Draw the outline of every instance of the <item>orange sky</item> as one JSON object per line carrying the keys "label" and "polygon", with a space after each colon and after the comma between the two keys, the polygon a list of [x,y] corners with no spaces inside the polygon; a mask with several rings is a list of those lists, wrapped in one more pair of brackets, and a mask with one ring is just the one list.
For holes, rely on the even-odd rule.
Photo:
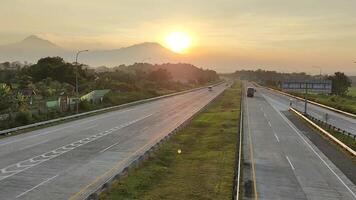
{"label": "orange sky", "polygon": [[173,31],[185,31],[192,36],[193,46],[185,56],[187,61],[205,67],[211,67],[222,72],[227,72],[242,68],[262,68],[286,71],[305,71],[318,74],[320,69],[325,73],[341,70],[351,74],[356,74],[356,41],[356,1],[346,0],[302,0],[296,1],[274,0],[194,0],[182,0],[178,1],[156,0],[145,1],[139,0],[105,0],[101,1],[87,0],[79,0],[75,1],[67,0],[2,0],[0,8],[0,44],[17,41],[31,34],[36,34],[46,38],[67,49],[77,49],[81,48],[98,49],[116,48],[146,41],[164,43],[165,36]]}

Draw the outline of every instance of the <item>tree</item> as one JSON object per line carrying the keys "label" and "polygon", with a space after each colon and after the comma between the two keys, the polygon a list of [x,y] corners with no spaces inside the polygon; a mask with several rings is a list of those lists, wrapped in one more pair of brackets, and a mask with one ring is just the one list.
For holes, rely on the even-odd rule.
{"label": "tree", "polygon": [[0,84],[0,111],[10,108],[12,105],[13,96],[11,92],[11,88],[8,85],[4,84]]}
{"label": "tree", "polygon": [[351,80],[342,72],[335,72],[335,74],[331,76],[328,77],[328,79],[332,81],[332,94],[334,94],[340,96],[346,95],[348,91],[348,88],[351,87]]}
{"label": "tree", "polygon": [[154,71],[153,71],[149,74],[148,79],[155,82],[168,82],[171,78],[172,80],[172,77],[170,73],[169,74],[168,70],[164,69],[159,69]]}
{"label": "tree", "polygon": [[[62,57],[46,57],[38,60],[37,64],[32,65],[28,67],[23,68],[22,73],[31,77],[35,83],[43,80],[47,78],[52,78],[50,79],[58,81],[61,83],[67,83],[75,85],[76,66],[70,63],[65,62]],[[87,72],[83,69],[81,65],[78,68],[78,73],[80,81],[81,82],[87,78]]]}

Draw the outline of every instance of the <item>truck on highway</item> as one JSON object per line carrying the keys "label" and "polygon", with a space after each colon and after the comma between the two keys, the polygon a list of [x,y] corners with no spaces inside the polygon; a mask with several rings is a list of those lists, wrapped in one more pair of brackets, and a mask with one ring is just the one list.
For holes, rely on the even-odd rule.
{"label": "truck on highway", "polygon": [[255,92],[257,91],[253,88],[252,87],[248,87],[247,90],[247,97],[253,97]]}

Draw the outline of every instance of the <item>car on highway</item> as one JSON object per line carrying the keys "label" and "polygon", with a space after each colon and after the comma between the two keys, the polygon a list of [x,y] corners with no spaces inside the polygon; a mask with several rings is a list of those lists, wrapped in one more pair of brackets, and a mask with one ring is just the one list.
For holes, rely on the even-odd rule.
{"label": "car on highway", "polygon": [[208,88],[209,91],[212,91],[212,88],[214,87],[210,86]]}
{"label": "car on highway", "polygon": [[254,97],[254,93],[257,91],[252,87],[248,87],[247,90],[247,97]]}

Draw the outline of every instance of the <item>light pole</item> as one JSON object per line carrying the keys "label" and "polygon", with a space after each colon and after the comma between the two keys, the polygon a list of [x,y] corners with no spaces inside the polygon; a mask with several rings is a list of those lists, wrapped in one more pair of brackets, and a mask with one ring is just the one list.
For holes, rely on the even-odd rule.
{"label": "light pole", "polygon": [[76,71],[76,113],[80,112],[79,111],[79,99],[78,84],[78,57],[80,53],[90,51],[88,50],[81,50],[77,52],[76,55],[75,61]]}

